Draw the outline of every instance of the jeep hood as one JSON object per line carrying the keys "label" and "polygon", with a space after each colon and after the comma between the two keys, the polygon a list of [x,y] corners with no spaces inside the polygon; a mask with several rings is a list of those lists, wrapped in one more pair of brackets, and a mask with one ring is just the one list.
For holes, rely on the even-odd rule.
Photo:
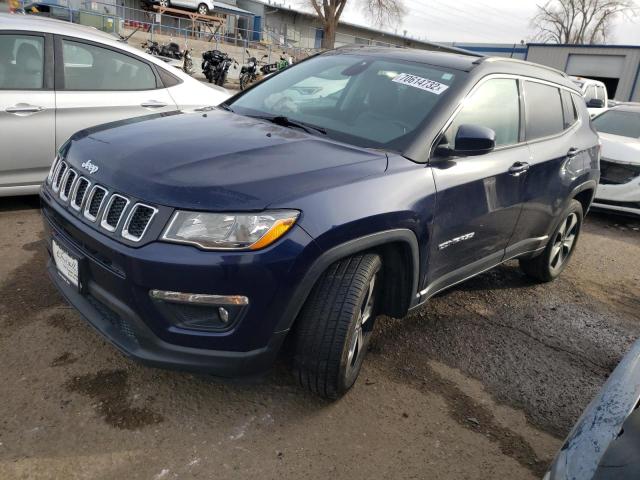
{"label": "jeep hood", "polygon": [[77,132],[63,148],[66,160],[84,176],[111,189],[152,203],[179,208],[216,211],[260,210],[277,201],[294,198],[384,172],[387,165],[387,156],[381,152],[354,147],[289,128],[219,110],[205,112],[160,114],[102,125]]}

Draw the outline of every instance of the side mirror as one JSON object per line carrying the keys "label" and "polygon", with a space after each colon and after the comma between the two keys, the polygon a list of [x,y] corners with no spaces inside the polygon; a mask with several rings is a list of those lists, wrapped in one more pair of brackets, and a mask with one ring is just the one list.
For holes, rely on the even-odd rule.
{"label": "side mirror", "polygon": [[605,107],[605,103],[603,99],[601,99],[593,98],[587,102],[587,107],[590,108],[603,108]]}
{"label": "side mirror", "polygon": [[464,156],[471,156],[482,155],[491,152],[495,147],[495,132],[489,128],[477,125],[467,124],[459,125],[455,140],[454,154]]}

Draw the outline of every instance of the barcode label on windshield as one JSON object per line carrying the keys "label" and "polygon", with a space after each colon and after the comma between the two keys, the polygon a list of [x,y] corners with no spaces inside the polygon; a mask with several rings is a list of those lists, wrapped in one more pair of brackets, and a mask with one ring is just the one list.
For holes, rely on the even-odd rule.
{"label": "barcode label on windshield", "polygon": [[448,89],[448,86],[432,80],[409,74],[403,73],[395,77],[392,81],[398,83],[417,88],[439,95]]}

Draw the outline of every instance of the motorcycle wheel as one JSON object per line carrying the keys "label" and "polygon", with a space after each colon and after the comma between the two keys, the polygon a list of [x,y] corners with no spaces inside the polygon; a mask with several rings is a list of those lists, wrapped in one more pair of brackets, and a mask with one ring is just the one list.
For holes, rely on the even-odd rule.
{"label": "motorcycle wheel", "polygon": [[248,75],[242,75],[240,78],[240,89],[243,90],[249,85],[250,81],[250,76]]}

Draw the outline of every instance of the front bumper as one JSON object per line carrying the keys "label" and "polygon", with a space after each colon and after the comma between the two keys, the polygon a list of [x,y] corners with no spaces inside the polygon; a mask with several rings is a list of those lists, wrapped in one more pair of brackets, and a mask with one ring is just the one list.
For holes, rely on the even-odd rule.
{"label": "front bumper", "polygon": [[[52,261],[48,265],[50,277],[69,303],[77,309],[93,327],[126,355],[150,365],[194,371],[203,371],[223,377],[249,376],[262,373],[271,366],[288,331],[288,322],[283,312],[295,311],[290,305],[299,302],[295,288],[302,282],[318,253],[318,248],[308,234],[298,227],[293,227],[286,237],[272,246],[258,252],[205,252],[191,246],[154,242],[135,248],[114,240],[75,218],[73,213],[62,207],[44,187],[41,194],[42,210],[49,251],[52,239],[81,258],[82,286],[81,291],[61,277]],[[239,319],[227,331],[207,331],[179,328],[148,295],[152,289],[193,293],[247,296],[251,301]]]}

